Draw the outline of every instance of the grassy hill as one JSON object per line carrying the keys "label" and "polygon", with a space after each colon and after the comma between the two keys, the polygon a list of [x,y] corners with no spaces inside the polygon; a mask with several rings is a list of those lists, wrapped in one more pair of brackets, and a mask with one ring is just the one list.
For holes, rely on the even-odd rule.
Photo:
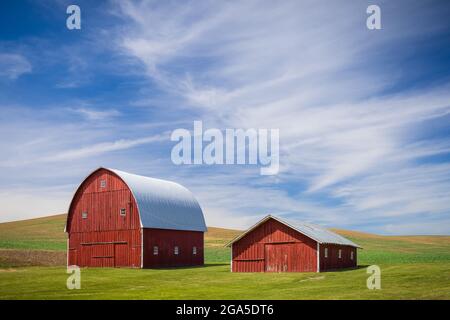
{"label": "grassy hill", "polygon": [[[46,217],[5,223],[0,223],[0,266],[45,265],[64,265],[66,262],[66,235],[64,232],[64,228],[66,220],[66,214]],[[229,260],[229,249],[223,246],[242,231],[213,227],[209,227],[208,231],[205,235],[205,257],[208,262],[224,262]]]}
{"label": "grassy hill", "polygon": [[[61,214],[52,216],[4,223],[0,223],[0,248],[9,249],[28,249],[51,250],[66,250],[66,235],[64,232],[64,228],[66,220],[66,214]],[[205,241],[208,246],[213,247],[222,247],[231,239],[242,231],[212,227],[208,227],[208,231],[205,235]]]}
{"label": "grassy hill", "polygon": [[52,250],[66,250],[66,237],[64,230],[66,219],[66,214],[58,215],[40,218],[18,221],[4,223],[0,223],[0,248],[11,249],[29,249]]}
{"label": "grassy hill", "polygon": [[[364,249],[360,250],[358,259],[361,264],[372,264],[381,261],[392,263],[410,263],[424,261],[450,261],[450,236],[385,236],[348,230],[332,229],[336,232],[361,245]],[[66,214],[6,223],[0,223],[0,265],[5,254],[3,249],[10,249],[9,253],[24,254],[21,250],[33,250],[48,251],[62,251],[66,251],[66,235],[64,230]],[[205,237],[206,262],[229,262],[229,249],[223,246],[242,231],[212,227],[209,227]],[[61,254],[60,261],[65,264],[65,255]]]}
{"label": "grassy hill", "polygon": [[[257,274],[229,273],[230,250],[223,245],[237,235],[241,231],[210,227],[205,236],[205,267],[151,270],[83,268],[82,290],[68,290],[64,287],[67,276],[64,266],[65,260],[66,236],[63,231],[65,222],[65,215],[55,216],[0,224],[0,299],[155,299],[425,299],[450,299],[450,236],[385,236],[345,230],[333,230],[364,247],[358,253],[358,261],[360,269],[321,273]],[[368,290],[366,286],[367,273],[365,267],[372,264],[380,265],[382,272],[382,290]]]}

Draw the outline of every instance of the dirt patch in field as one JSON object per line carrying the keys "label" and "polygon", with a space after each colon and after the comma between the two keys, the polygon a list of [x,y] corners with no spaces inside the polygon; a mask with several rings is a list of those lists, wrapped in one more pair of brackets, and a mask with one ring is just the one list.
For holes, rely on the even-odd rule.
{"label": "dirt patch in field", "polygon": [[0,269],[0,273],[9,272],[17,272],[17,270],[15,269],[10,268],[8,269]]}
{"label": "dirt patch in field", "polygon": [[14,267],[19,266],[61,266],[66,264],[66,253],[63,251],[32,250],[22,250],[4,249],[0,249],[0,266]]}

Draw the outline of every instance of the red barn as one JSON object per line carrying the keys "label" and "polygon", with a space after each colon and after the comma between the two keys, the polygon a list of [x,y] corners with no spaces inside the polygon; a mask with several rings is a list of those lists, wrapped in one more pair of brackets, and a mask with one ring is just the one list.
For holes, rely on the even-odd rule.
{"label": "red barn", "polygon": [[329,230],[312,224],[295,222],[287,222],[273,216],[269,215],[230,242],[227,246],[231,246],[231,272],[317,272],[335,269],[357,267],[357,250],[360,246],[341,236]]}
{"label": "red barn", "polygon": [[202,211],[198,203],[190,191],[176,183],[132,174],[113,169],[99,168],[90,174],[77,189],[69,207],[66,228],[68,235],[68,265],[96,267],[120,267],[149,268],[204,265],[204,234],[206,227]]}

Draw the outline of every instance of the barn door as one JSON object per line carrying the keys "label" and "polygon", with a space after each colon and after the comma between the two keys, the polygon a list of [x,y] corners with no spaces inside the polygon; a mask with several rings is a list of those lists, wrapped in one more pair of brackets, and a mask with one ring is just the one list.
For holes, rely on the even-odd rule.
{"label": "barn door", "polygon": [[290,264],[292,252],[293,244],[265,244],[265,272],[286,272],[291,271]]}
{"label": "barn door", "polygon": [[114,267],[114,244],[96,244],[91,246],[91,262],[93,267]]}

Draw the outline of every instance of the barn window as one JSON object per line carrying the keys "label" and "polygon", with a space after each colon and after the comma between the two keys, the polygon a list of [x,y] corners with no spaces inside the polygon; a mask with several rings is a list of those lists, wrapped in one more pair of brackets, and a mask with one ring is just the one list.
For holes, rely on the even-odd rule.
{"label": "barn window", "polygon": [[87,219],[88,213],[87,211],[83,211],[82,214],[82,219]]}
{"label": "barn window", "polygon": [[105,188],[106,186],[106,180],[100,180],[100,186],[101,188]]}
{"label": "barn window", "polygon": [[354,258],[354,253],[352,250],[350,253],[350,259],[353,260]]}
{"label": "barn window", "polygon": [[159,251],[158,246],[154,246],[153,249],[153,255],[158,255]]}
{"label": "barn window", "polygon": [[328,258],[328,248],[325,248],[324,253],[324,257],[327,258]]}
{"label": "barn window", "polygon": [[193,249],[193,255],[196,255],[197,253],[197,247],[194,246]]}
{"label": "barn window", "polygon": [[174,254],[177,255],[179,254],[179,248],[180,247],[176,246],[174,248]]}
{"label": "barn window", "polygon": [[126,209],[125,208],[121,208],[120,210],[120,214],[121,216],[125,216],[126,214]]}
{"label": "barn window", "polygon": [[339,259],[341,259],[342,255],[342,251],[343,250],[339,249],[338,254]]}

